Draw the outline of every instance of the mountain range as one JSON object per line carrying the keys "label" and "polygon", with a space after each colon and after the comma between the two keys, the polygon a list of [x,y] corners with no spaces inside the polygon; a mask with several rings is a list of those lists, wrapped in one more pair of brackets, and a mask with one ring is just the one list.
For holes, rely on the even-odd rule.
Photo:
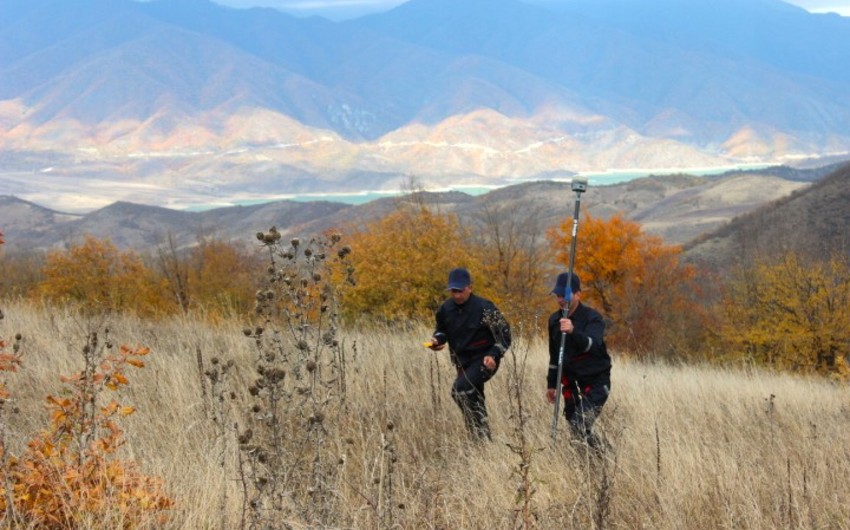
{"label": "mountain range", "polygon": [[[276,226],[285,237],[307,237],[331,230],[350,231],[390,213],[402,203],[414,201],[444,213],[454,213],[465,227],[498,219],[523,227],[525,235],[540,234],[572,216],[575,197],[568,182],[542,180],[503,187],[477,197],[459,192],[416,192],[404,196],[384,198],[357,205],[325,201],[299,202],[286,200],[248,206],[227,207],[195,212],[121,202],[84,214],[67,214],[12,196],[0,196],[0,226],[6,235],[6,252],[15,253],[61,248],[80,241],[85,234],[112,241],[119,248],[149,253],[172,242],[179,247],[189,247],[205,237],[249,245],[257,232]],[[762,251],[780,241],[798,246],[808,241],[805,251],[822,254],[850,233],[850,217],[842,212],[850,211],[850,164],[799,170],[781,166],[757,171],[739,171],[713,176],[676,175],[652,176],[608,186],[590,186],[582,198],[581,217],[609,218],[616,213],[640,223],[645,232],[659,236],[668,244],[683,244],[691,258],[717,267],[734,263],[750,248]],[[774,238],[775,234],[794,231],[795,238]]]}
{"label": "mountain range", "polygon": [[850,18],[811,13],[777,0],[569,0],[412,0],[385,12],[337,23],[317,17],[302,19],[266,8],[232,9],[204,0],[4,0],[0,6],[0,192],[70,210],[89,211],[119,200],[172,207],[297,193],[399,188],[412,174],[430,189],[479,184],[501,185],[617,169],[698,168],[847,156],[850,151]]}

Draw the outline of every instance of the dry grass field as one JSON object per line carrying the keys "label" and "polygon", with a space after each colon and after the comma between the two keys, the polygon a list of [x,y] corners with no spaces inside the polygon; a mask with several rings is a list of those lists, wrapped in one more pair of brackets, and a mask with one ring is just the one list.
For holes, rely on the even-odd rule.
{"label": "dry grass field", "polygon": [[[385,330],[349,331],[340,336],[346,352],[344,401],[329,385],[327,429],[305,433],[307,422],[298,422],[304,410],[294,407],[286,438],[281,440],[291,458],[308,466],[331,454],[334,467],[312,466],[327,491],[319,511],[306,509],[314,484],[288,482],[290,504],[268,528],[446,529],[575,528],[850,529],[850,388],[845,384],[746,369],[635,363],[615,354],[612,395],[597,425],[613,448],[600,458],[570,440],[562,420],[556,442],[551,437],[552,408],[544,399],[547,356],[543,343],[518,341],[486,390],[494,441],[477,445],[466,439],[458,410],[448,395],[453,372],[446,356],[425,350],[420,343],[430,335],[424,326],[399,334]],[[186,320],[152,323],[121,317],[107,323],[114,343],[151,347],[146,368],[131,373],[125,400],[139,409],[124,425],[128,442],[122,457],[138,461],[145,473],[162,477],[175,504],[166,530],[235,529],[244,525],[243,481],[232,423],[250,412],[243,397],[253,378],[254,347],[238,322],[212,325]],[[60,390],[59,375],[81,370],[81,349],[93,324],[76,315],[5,301],[0,337],[23,334],[24,369],[7,377],[20,412],[10,418],[10,449],[20,451],[28,437],[45,424],[44,396]],[[211,380],[200,373],[199,357],[207,369],[216,357],[221,365],[233,361],[230,386],[219,403]],[[221,426],[213,420],[225,408],[236,413]]]}

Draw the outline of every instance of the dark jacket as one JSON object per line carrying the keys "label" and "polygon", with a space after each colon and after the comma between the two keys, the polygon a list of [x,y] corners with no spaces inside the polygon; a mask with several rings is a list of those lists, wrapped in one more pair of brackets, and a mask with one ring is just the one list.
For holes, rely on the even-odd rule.
{"label": "dark jacket", "polygon": [[448,343],[455,363],[466,368],[471,362],[489,355],[499,361],[511,344],[510,327],[494,303],[472,293],[464,305],[457,305],[451,298],[444,301],[436,312],[436,329],[434,335],[438,339],[443,333]]}
{"label": "dark jacket", "polygon": [[[610,380],[611,360],[604,341],[605,324],[601,315],[595,310],[581,303],[570,317],[575,330],[566,336],[564,347],[564,358],[563,373],[569,380],[584,383],[591,383],[599,381]],[[555,311],[548,320],[550,361],[547,376],[547,388],[556,388],[557,373],[562,333],[559,322],[562,317],[562,311]]]}

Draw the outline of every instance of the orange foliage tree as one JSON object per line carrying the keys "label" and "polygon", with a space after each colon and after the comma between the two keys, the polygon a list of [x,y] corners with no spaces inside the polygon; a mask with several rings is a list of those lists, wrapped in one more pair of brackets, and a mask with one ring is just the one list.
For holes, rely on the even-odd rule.
{"label": "orange foliage tree", "polygon": [[388,320],[411,319],[430,319],[439,304],[444,298],[448,271],[455,267],[468,267],[475,278],[480,268],[474,261],[468,248],[467,235],[454,215],[441,215],[421,206],[412,206],[399,209],[353,233],[348,239],[353,250],[351,263],[356,271],[356,284],[345,297],[344,312],[349,317],[361,315]]}
{"label": "orange foliage tree", "polygon": [[776,261],[758,260],[750,267],[736,269],[732,274],[723,298],[722,309],[726,314],[724,330],[721,335],[725,352],[724,359],[740,359],[785,370],[832,375],[844,379],[850,377],[848,358],[850,343],[850,269],[846,258],[835,256],[823,261],[805,261],[793,253],[787,253]]}
{"label": "orange foliage tree", "polygon": [[78,305],[86,310],[95,312],[130,311],[145,316],[156,315],[174,308],[165,297],[166,287],[163,280],[146,267],[139,256],[132,252],[120,252],[109,240],[100,240],[88,235],[83,242],[64,251],[54,251],[48,254],[43,271],[44,278],[37,287],[37,293],[50,300]]}
{"label": "orange foliage tree", "polygon": [[[643,233],[639,224],[615,215],[606,221],[587,215],[580,225],[576,250],[576,272],[582,280],[582,299],[602,310],[611,323],[607,335],[610,345],[636,355],[689,356],[695,355],[701,343],[708,313],[701,302],[704,295],[695,268],[680,261],[681,247],[664,244],[661,238]],[[572,218],[566,218],[548,234],[558,262],[567,268],[573,223]]]}

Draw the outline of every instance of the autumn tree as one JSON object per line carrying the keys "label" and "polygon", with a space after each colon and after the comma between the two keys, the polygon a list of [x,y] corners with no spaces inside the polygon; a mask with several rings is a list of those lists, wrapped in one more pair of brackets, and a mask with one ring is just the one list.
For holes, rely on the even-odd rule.
{"label": "autumn tree", "polygon": [[153,266],[164,282],[168,296],[182,313],[194,311],[215,319],[235,315],[244,316],[250,314],[254,301],[252,293],[256,290],[258,273],[262,270],[262,259],[258,252],[244,245],[212,238],[200,238],[191,248],[181,248],[172,234],[156,250]]}
{"label": "autumn tree", "polygon": [[557,275],[546,239],[546,233],[538,212],[532,205],[524,204],[500,205],[486,203],[476,218],[476,229],[472,236],[473,243],[472,250],[481,268],[481,280],[476,282],[488,292],[491,299],[502,309],[509,321],[518,322],[548,315],[553,306],[551,298],[547,296],[551,288],[550,282]]}
{"label": "autumn tree", "polygon": [[167,243],[158,246],[155,261],[158,272],[164,279],[168,287],[168,291],[172,296],[180,311],[188,314],[191,304],[191,296],[189,290],[189,267],[186,252],[181,252],[174,234],[169,233]]}
{"label": "autumn tree", "polygon": [[805,259],[793,253],[787,253],[775,261],[762,258],[749,267],[739,267],[732,273],[721,306],[725,314],[723,331],[721,337],[724,348],[723,359],[744,359],[751,362],[780,369],[809,373],[831,374],[843,378],[850,376],[847,356],[850,346],[850,268],[846,258],[835,256],[823,261]]}
{"label": "autumn tree", "polygon": [[[606,221],[587,215],[580,225],[576,250],[576,272],[582,280],[583,299],[598,307],[611,322],[607,336],[610,345],[640,356],[649,354],[671,356],[690,355],[699,346],[707,314],[701,301],[704,294],[695,269],[680,262],[681,247],[664,244],[661,238],[644,233],[639,224],[615,215]],[[569,262],[569,253],[573,224],[573,218],[566,218],[548,234],[558,262],[566,268]]]}
{"label": "autumn tree", "polygon": [[130,311],[140,315],[155,315],[169,310],[169,304],[164,296],[165,287],[161,279],[145,266],[141,258],[132,251],[120,252],[109,240],[100,240],[88,235],[82,243],[63,251],[53,251],[47,255],[43,272],[44,278],[37,287],[37,293],[49,300],[75,304],[89,311],[97,312]]}
{"label": "autumn tree", "polygon": [[188,298],[191,302],[190,307],[197,309],[214,318],[250,314],[254,307],[258,273],[262,270],[261,255],[236,244],[213,239],[202,239],[189,253],[186,275]]}
{"label": "autumn tree", "polygon": [[407,206],[400,208],[381,219],[370,223],[349,237],[350,245],[353,250],[352,264],[356,272],[356,285],[345,298],[345,312],[350,317],[361,315],[389,320],[430,318],[445,294],[447,272],[455,267],[465,266],[471,270],[474,280],[480,268],[474,262],[466,242],[468,235],[461,227],[455,216],[435,213],[422,206]]}
{"label": "autumn tree", "polygon": [[0,257],[0,297],[25,297],[31,293],[42,279],[42,270],[45,254],[39,251],[12,251],[8,248]]}

